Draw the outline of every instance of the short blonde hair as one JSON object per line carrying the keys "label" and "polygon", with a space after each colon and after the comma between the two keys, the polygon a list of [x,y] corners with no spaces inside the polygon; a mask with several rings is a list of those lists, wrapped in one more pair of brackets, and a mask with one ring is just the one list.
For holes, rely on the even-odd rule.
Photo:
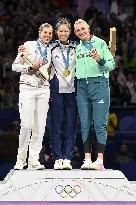
{"label": "short blonde hair", "polygon": [[48,28],[52,28],[53,30],[53,27],[48,23],[43,23],[45,24],[41,24],[41,26],[39,28],[39,33],[42,32],[45,27]]}
{"label": "short blonde hair", "polygon": [[88,27],[89,30],[89,26],[86,21],[82,19],[78,19],[76,22],[75,20],[74,27],[75,30],[75,26],[78,24],[83,23]]}

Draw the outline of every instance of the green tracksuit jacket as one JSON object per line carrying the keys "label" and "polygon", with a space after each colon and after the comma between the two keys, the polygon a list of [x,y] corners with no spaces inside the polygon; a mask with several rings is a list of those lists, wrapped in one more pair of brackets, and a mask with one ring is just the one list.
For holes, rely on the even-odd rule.
{"label": "green tracksuit jacket", "polygon": [[107,45],[104,40],[101,39],[93,35],[90,41],[93,46],[100,55],[100,62],[98,63],[91,57],[89,55],[90,50],[89,49],[85,47],[84,43],[81,41],[79,45],[76,47],[75,52],[76,73],[76,75],[77,79],[90,77],[94,77],[103,76],[106,78],[110,77],[109,76],[109,72],[115,68],[115,62],[113,57],[110,51],[109,50]]}

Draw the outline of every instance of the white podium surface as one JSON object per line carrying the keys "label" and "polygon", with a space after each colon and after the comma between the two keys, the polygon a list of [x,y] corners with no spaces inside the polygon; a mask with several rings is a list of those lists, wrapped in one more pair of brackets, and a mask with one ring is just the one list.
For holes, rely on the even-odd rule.
{"label": "white podium surface", "polygon": [[4,181],[0,182],[0,201],[85,201],[130,201],[136,201],[136,188],[135,184],[131,184],[124,175],[123,173],[117,170],[94,171],[88,170],[51,170],[37,170],[33,171],[27,170],[11,170],[10,172],[4,180]]}

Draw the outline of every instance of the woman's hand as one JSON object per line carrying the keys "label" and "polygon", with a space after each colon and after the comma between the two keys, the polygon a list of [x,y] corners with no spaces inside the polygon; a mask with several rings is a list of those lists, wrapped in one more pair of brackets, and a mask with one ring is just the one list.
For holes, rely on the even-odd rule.
{"label": "woman's hand", "polygon": [[32,71],[36,71],[40,69],[39,68],[44,64],[44,61],[42,60],[38,60],[30,67],[34,70]]}
{"label": "woman's hand", "polygon": [[22,45],[18,47],[18,53],[22,52],[26,52],[26,47],[25,49],[24,45]]}
{"label": "woman's hand", "polygon": [[100,60],[100,56],[97,52],[96,50],[92,50],[90,53],[90,57],[91,57],[97,61],[98,63]]}

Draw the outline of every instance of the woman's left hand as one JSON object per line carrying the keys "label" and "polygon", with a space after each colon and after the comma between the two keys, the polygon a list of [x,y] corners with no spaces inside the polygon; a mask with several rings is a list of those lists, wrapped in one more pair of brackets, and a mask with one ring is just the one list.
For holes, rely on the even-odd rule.
{"label": "woman's left hand", "polygon": [[26,52],[26,48],[22,45],[18,47],[18,53],[22,52]]}

